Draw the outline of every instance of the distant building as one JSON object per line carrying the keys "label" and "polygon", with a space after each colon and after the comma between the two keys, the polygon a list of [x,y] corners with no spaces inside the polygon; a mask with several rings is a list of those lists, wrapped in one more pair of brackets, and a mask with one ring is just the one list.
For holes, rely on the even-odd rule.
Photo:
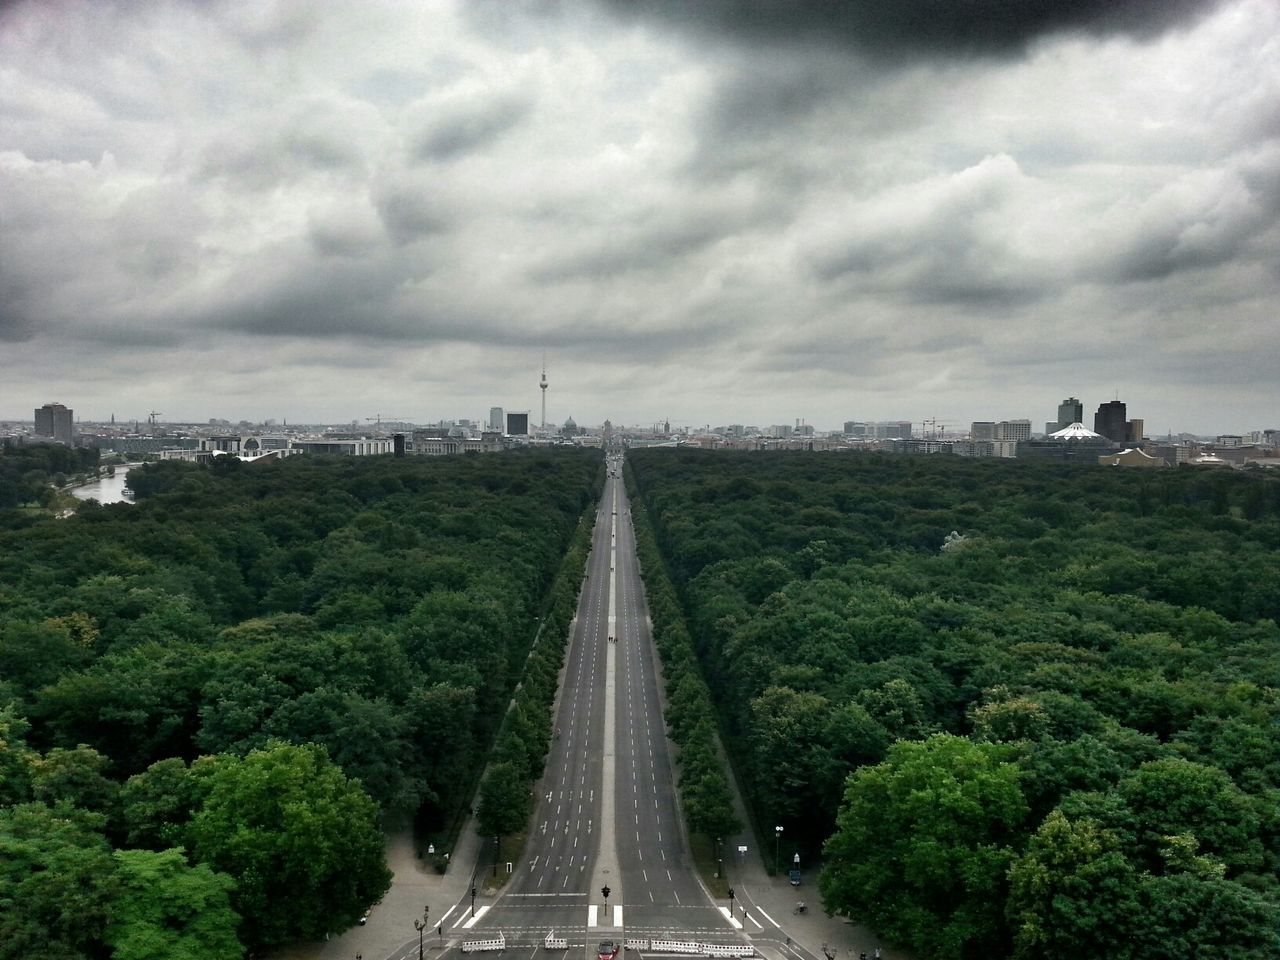
{"label": "distant building", "polygon": [[1240,435],[1220,435],[1216,437],[1215,445],[1221,447],[1238,447],[1243,445],[1245,439]]}
{"label": "distant building", "polygon": [[72,444],[74,439],[73,411],[59,403],[50,403],[34,410],[35,436],[52,438],[68,445]]}
{"label": "distant building", "polygon": [[1106,466],[1114,466],[1144,468],[1159,468],[1167,466],[1167,462],[1162,458],[1149,455],[1140,449],[1129,448],[1117,453],[1098,456],[1098,464]]}
{"label": "distant building", "polygon": [[414,431],[406,444],[406,454],[413,455],[442,456],[460,453],[464,450],[465,439],[460,436],[453,436],[447,428],[429,428]]}
{"label": "distant building", "polygon": [[390,437],[358,437],[352,438],[299,439],[292,440],[291,449],[302,453],[359,456],[389,454],[393,452],[393,443]]}
{"label": "distant building", "polygon": [[1144,419],[1136,418],[1126,422],[1126,428],[1125,443],[1140,443],[1144,440],[1145,426]]}
{"label": "distant building", "polygon": [[1126,439],[1126,418],[1127,408],[1124,402],[1116,400],[1100,404],[1094,418],[1094,432],[1116,443],[1124,443]]}
{"label": "distant building", "polygon": [[912,423],[903,421],[865,422],[855,421],[846,421],[844,425],[844,433],[846,437],[861,439],[909,439],[912,435]]}
{"label": "distant building", "polygon": [[[1055,430],[1063,429],[1074,423],[1083,422],[1084,410],[1082,401],[1074,397],[1067,397],[1058,407],[1057,426]],[[1051,433],[1056,431],[1046,431]]]}
{"label": "distant building", "polygon": [[1001,421],[995,424],[993,439],[999,441],[1022,441],[1030,439],[1031,431],[1031,420]]}
{"label": "distant building", "polygon": [[970,439],[974,441],[991,441],[996,439],[995,431],[996,427],[995,422],[989,421],[976,421],[971,423]]}
{"label": "distant building", "polygon": [[1048,459],[1096,463],[1100,456],[1114,452],[1114,445],[1108,438],[1086,428],[1078,421],[1039,440],[1019,441],[1017,445],[1017,457],[1029,459]]}
{"label": "distant building", "polygon": [[500,433],[504,430],[504,412],[502,407],[490,407],[488,423],[488,430]]}
{"label": "distant building", "polygon": [[512,436],[527,436],[529,433],[529,416],[527,412],[518,413],[512,412],[506,413],[506,434]]}
{"label": "distant building", "polygon": [[1214,453],[1206,452],[1193,457],[1185,461],[1187,464],[1195,466],[1217,468],[1230,468],[1232,463]]}
{"label": "distant building", "polygon": [[984,457],[1015,458],[1019,444],[1015,441],[981,440],[972,438],[968,440],[959,440],[952,443],[954,455],[969,457]]}

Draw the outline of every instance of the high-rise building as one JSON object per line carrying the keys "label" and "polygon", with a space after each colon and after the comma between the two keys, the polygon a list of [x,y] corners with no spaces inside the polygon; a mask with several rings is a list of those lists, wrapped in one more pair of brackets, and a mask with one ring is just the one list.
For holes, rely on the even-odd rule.
{"label": "high-rise building", "polygon": [[990,441],[995,439],[995,430],[996,426],[995,422],[985,421],[976,421],[971,423],[970,438],[976,441]]}
{"label": "high-rise building", "polygon": [[73,411],[59,403],[50,403],[34,410],[35,434],[42,437],[49,437],[67,444],[72,444],[74,435],[73,418]]}
{"label": "high-rise building", "polygon": [[1126,422],[1126,432],[1125,441],[1128,443],[1139,443],[1144,440],[1145,424],[1143,419],[1135,418]]}
{"label": "high-rise building", "polygon": [[1074,423],[1083,422],[1083,406],[1082,401],[1074,397],[1069,397],[1058,405],[1057,429],[1063,429]]}
{"label": "high-rise building", "polygon": [[504,412],[502,407],[495,406],[490,409],[489,414],[488,425],[490,430],[501,432],[504,427]]}
{"label": "high-rise building", "polygon": [[1124,402],[1117,400],[1113,400],[1100,405],[1095,415],[1093,431],[1116,443],[1124,443],[1126,439],[1126,418],[1127,408]]}
{"label": "high-rise building", "polygon": [[1010,421],[1001,421],[995,424],[993,439],[999,441],[1025,441],[1030,439],[1031,427],[1031,422],[1026,419]]}
{"label": "high-rise building", "polygon": [[512,436],[527,436],[529,432],[529,416],[527,412],[516,413],[509,411],[506,415],[506,434]]}

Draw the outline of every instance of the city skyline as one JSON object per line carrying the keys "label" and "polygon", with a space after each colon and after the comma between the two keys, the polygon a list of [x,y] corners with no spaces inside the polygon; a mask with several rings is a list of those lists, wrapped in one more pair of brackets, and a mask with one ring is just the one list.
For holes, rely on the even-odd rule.
{"label": "city skyline", "polygon": [[138,7],[21,0],[0,10],[0,52],[11,74],[0,108],[0,351],[6,359],[0,418],[28,420],[31,409],[59,398],[86,419],[264,419],[340,423],[388,412],[421,421],[504,409],[540,411],[539,369],[545,352],[547,423],[785,423],[798,417],[832,430],[848,419],[1052,420],[1063,396],[1080,397],[1086,415],[1118,394],[1151,435],[1236,433],[1276,426],[1280,220],[1280,71],[1273,52],[1280,10],[1268,1],[1065,3],[1012,20],[987,2],[926,19],[927,2],[849,5],[704,2],[698,5],[592,0],[534,8],[495,4],[237,5],[171,1]]}

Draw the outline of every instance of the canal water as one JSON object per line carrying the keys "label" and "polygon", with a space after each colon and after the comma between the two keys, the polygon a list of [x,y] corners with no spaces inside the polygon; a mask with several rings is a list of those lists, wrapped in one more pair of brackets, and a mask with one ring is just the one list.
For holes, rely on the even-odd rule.
{"label": "canal water", "polygon": [[115,467],[114,476],[105,476],[89,483],[72,488],[68,492],[74,497],[81,500],[94,499],[103,504],[118,503],[122,502],[129,503],[134,502],[125,493],[128,471],[139,464],[126,464]]}

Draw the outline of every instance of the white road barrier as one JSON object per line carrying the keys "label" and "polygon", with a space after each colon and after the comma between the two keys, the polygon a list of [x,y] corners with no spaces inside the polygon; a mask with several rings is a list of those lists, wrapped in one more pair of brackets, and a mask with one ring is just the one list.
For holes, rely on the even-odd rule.
{"label": "white road barrier", "polygon": [[702,951],[701,945],[697,942],[654,939],[650,943],[653,951],[694,955],[699,955]]}
{"label": "white road barrier", "polygon": [[500,952],[505,950],[505,935],[500,933],[498,937],[490,939],[465,942],[461,944],[461,952],[465,953],[480,952]]}
{"label": "white road barrier", "polygon": [[731,957],[735,958],[746,957],[755,957],[754,947],[748,944],[701,944],[703,951],[710,957]]}
{"label": "white road barrier", "polygon": [[566,950],[568,946],[567,938],[561,937],[556,937],[553,931],[548,934],[544,940],[544,949],[549,950]]}
{"label": "white road barrier", "polygon": [[648,949],[656,952],[660,952],[723,958],[749,958],[757,955],[752,944],[715,944],[687,941],[654,939],[645,946],[646,941],[625,940],[625,946],[629,949]]}
{"label": "white road barrier", "polygon": [[650,941],[647,939],[633,938],[626,938],[624,941],[624,949],[631,950],[646,950],[650,949]]}

